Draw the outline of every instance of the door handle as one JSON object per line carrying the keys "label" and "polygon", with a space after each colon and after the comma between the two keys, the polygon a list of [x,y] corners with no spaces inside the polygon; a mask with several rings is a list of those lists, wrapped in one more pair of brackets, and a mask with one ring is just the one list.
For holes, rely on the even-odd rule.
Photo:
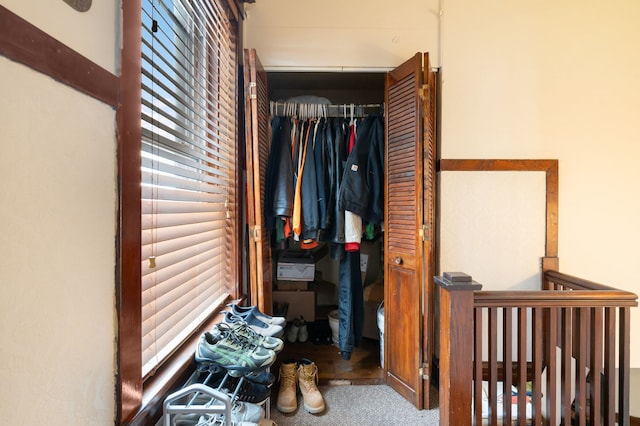
{"label": "door handle", "polygon": [[402,265],[403,261],[404,260],[400,257],[396,257],[395,260],[395,264],[398,265]]}

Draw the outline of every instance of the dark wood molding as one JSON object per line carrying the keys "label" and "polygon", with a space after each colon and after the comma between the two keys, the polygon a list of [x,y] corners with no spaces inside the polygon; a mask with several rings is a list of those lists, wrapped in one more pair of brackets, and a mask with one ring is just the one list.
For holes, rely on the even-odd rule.
{"label": "dark wood molding", "polygon": [[558,209],[559,183],[558,160],[552,159],[531,160],[503,159],[439,159],[437,170],[442,171],[537,171],[544,172],[546,177],[546,227],[545,250],[545,258],[550,259],[558,257]]}
{"label": "dark wood molding", "polygon": [[141,333],[141,228],[141,107],[141,39],[142,35],[141,18],[141,0],[123,0],[123,42],[121,58],[121,81],[122,101],[117,111],[118,143],[118,186],[119,201],[116,264],[116,294],[118,311],[117,390],[117,424],[127,424],[139,410],[143,396]]}
{"label": "dark wood molding", "polygon": [[0,54],[16,62],[23,64],[79,91],[103,102],[113,107],[117,107],[119,95],[119,77],[111,73],[18,16],[0,4]]}

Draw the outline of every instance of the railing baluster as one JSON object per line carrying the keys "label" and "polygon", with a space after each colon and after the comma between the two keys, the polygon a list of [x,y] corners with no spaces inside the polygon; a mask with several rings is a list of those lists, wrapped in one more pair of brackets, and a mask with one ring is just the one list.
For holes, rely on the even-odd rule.
{"label": "railing baluster", "polygon": [[547,371],[546,378],[546,425],[558,424],[556,420],[558,413],[556,404],[557,392],[557,363],[556,348],[558,344],[558,330],[557,326],[558,320],[558,313],[559,309],[551,307],[548,311],[548,331],[546,353],[546,367]]}
{"label": "railing baluster", "polygon": [[540,425],[542,421],[542,392],[541,388],[542,372],[543,348],[544,334],[542,329],[543,317],[542,308],[534,306],[532,314],[533,330],[532,334],[533,338],[532,347],[533,366],[532,393],[531,397],[533,424]]}
{"label": "railing baluster", "polygon": [[483,392],[482,388],[483,376],[483,332],[483,308],[475,308],[474,347],[474,404],[475,416],[474,420],[476,425],[482,425],[482,400]]}
{"label": "railing baluster", "polygon": [[[513,383],[513,319],[513,308],[507,307],[503,309],[503,376],[504,390],[511,390]],[[505,420],[504,423],[508,425],[512,424],[512,417],[511,400],[509,397],[509,403],[505,400],[503,400],[503,408]]]}
{"label": "railing baluster", "polygon": [[[489,424],[496,425],[498,416],[497,407],[497,401],[498,397],[497,388],[497,320],[497,308],[489,308],[488,313],[489,313],[488,324],[489,332],[488,341],[488,363],[489,375],[488,379],[489,395],[489,412],[488,414]],[[507,392],[503,389],[503,395]]]}
{"label": "railing baluster", "polygon": [[576,381],[575,414],[578,421],[578,426],[586,426],[586,365],[586,355],[587,351],[586,344],[586,332],[587,316],[585,313],[586,308],[579,308],[575,310],[576,312],[576,320],[578,325],[577,344],[577,353],[573,354],[576,359]]}
{"label": "railing baluster", "polygon": [[590,374],[591,378],[590,387],[590,410],[589,417],[591,426],[597,426],[601,425],[602,414],[601,405],[602,364],[603,340],[603,308],[599,307],[591,309],[590,344]]}
{"label": "railing baluster", "polygon": [[518,329],[517,333],[518,345],[518,383],[516,386],[518,390],[517,400],[518,424],[523,426],[526,425],[526,392],[522,390],[526,390],[527,372],[528,367],[527,360],[527,308],[518,308]]}
{"label": "railing baluster", "polygon": [[562,308],[562,319],[563,327],[562,331],[561,372],[561,390],[562,424],[567,425],[572,424],[572,412],[571,408],[572,400],[571,390],[572,374],[572,331],[571,322],[573,315],[571,308]]}
{"label": "railing baluster", "polygon": [[630,426],[629,400],[630,385],[629,381],[630,369],[630,307],[621,307],[619,310],[619,319],[620,323],[619,336],[619,363],[618,394],[619,396],[618,403],[619,426]]}
{"label": "railing baluster", "polygon": [[604,410],[604,423],[611,426],[615,421],[615,356],[616,348],[615,344],[616,338],[616,308],[608,307],[605,312],[605,321],[604,352],[604,395],[606,399]]}

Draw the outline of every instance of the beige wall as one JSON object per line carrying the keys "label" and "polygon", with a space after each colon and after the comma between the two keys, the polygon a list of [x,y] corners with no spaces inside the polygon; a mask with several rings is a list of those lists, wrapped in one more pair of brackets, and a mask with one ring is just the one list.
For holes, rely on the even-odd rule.
{"label": "beige wall", "polygon": [[[116,169],[115,111],[110,107],[0,55],[0,217],[0,336],[0,402],[1,424],[18,425],[39,423],[56,426],[81,425],[113,425],[115,414],[115,287]],[[92,9],[84,15],[76,12],[63,2],[2,0],[1,4],[113,73],[117,67],[115,58],[119,55],[117,1],[94,1]]]}
{"label": "beige wall", "polygon": [[[245,47],[255,47],[266,69],[389,69],[418,51],[430,51],[432,64],[440,67],[442,79],[442,158],[493,158],[558,159],[560,164],[559,253],[562,271],[639,293],[640,285],[634,278],[640,235],[640,195],[635,184],[640,181],[640,119],[640,50],[640,2],[626,1],[507,1],[480,2],[467,0],[369,2],[259,0],[246,7]],[[528,288],[539,283],[539,258],[544,255],[544,241],[539,238],[544,218],[544,188],[540,176],[499,174],[470,175],[443,172],[442,216],[442,270],[465,270],[490,288]],[[640,368],[640,328],[632,327],[631,366]],[[632,324],[640,322],[640,310],[633,309]]]}
{"label": "beige wall", "polygon": [[[638,293],[640,285],[631,278],[638,253],[635,242],[640,238],[640,226],[636,213],[640,207],[640,194],[633,183],[640,181],[640,167],[635,163],[640,155],[640,121],[634,118],[640,114],[640,55],[636,47],[640,41],[640,2],[580,1],[473,2],[446,0],[444,4],[442,58],[442,158],[559,158],[560,185],[559,206],[559,256],[562,271]],[[632,327],[631,365],[640,368],[640,328]],[[633,309],[632,324],[640,322],[640,310]],[[522,214],[526,224],[531,219]]]}

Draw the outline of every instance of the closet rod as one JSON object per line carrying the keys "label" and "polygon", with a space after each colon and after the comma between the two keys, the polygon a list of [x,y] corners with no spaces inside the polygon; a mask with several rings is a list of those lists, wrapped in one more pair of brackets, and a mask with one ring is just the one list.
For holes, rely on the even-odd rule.
{"label": "closet rod", "polygon": [[335,117],[361,117],[369,113],[384,113],[384,104],[309,104],[274,101],[270,101],[270,112],[271,116],[296,116],[300,118]]}

